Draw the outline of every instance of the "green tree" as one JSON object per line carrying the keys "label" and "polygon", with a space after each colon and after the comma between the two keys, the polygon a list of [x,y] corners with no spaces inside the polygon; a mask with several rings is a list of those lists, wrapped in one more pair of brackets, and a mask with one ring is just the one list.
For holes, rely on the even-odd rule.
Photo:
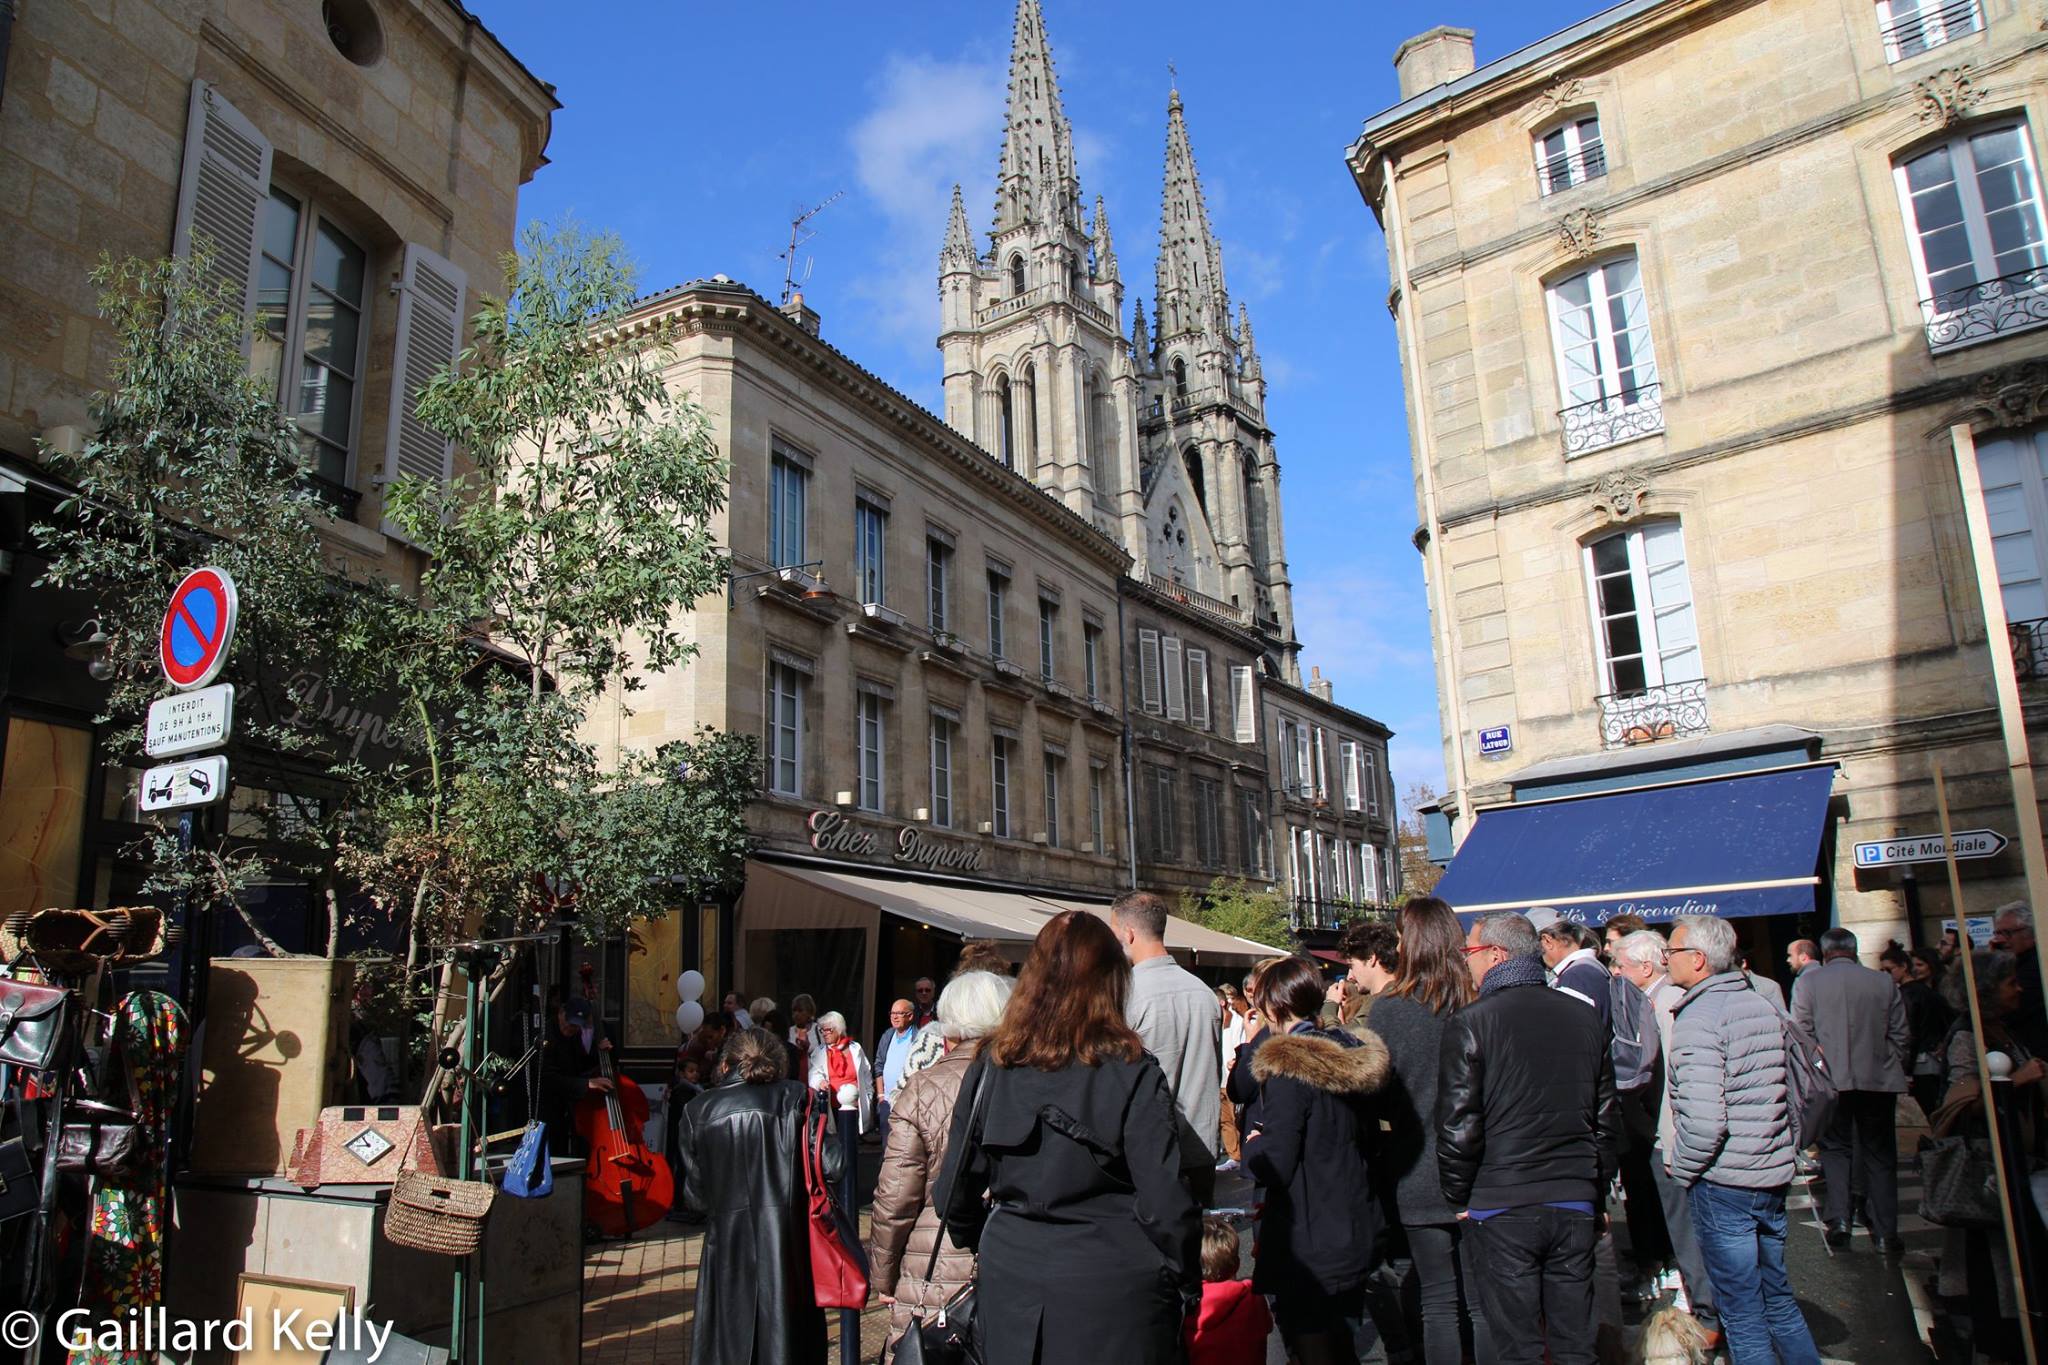
{"label": "green tree", "polygon": [[1396,833],[1404,896],[1426,896],[1431,894],[1445,870],[1429,860],[1425,824],[1420,809],[1438,801],[1438,794],[1425,784],[1412,784],[1404,797]]}
{"label": "green tree", "polygon": [[1181,916],[1207,928],[1269,946],[1281,952],[1292,951],[1296,945],[1287,902],[1278,892],[1260,889],[1243,880],[1218,877],[1202,892],[1183,892],[1181,899]]}

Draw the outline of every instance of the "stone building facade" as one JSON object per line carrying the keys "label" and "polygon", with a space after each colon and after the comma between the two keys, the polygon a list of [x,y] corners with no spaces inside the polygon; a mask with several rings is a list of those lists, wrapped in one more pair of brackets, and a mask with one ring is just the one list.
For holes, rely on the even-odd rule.
{"label": "stone building facade", "polygon": [[[1858,868],[1853,845],[1937,829],[1932,769],[1943,768],[1955,827],[2015,831],[2015,812],[1993,681],[1993,655],[2009,651],[2025,680],[2040,676],[2048,513],[2040,454],[2048,285],[2041,179],[2048,58],[2031,11],[2008,0],[1874,4],[1864,0],[1631,0],[1475,70],[1470,31],[1439,27],[1397,54],[1401,102],[1368,118],[1347,162],[1385,234],[1409,420],[1450,786],[1444,810],[1464,836],[1478,813],[1530,800],[1820,762],[1838,764],[1806,925],[1848,924],[1872,951],[1888,938],[1933,941],[1948,900],[1938,865],[1910,884],[1895,867]],[[1965,898],[1978,914],[2021,890],[2018,848],[1964,865]],[[1982,481],[1997,563],[1972,555],[1964,490]],[[2004,624],[1987,631],[1979,575],[2003,582]]]}
{"label": "stone building facade", "polygon": [[[0,631],[7,641],[0,696],[7,737],[0,781],[0,909],[122,903],[141,877],[115,854],[138,835],[132,775],[104,764],[94,721],[101,695],[76,647],[93,605],[35,584],[41,573],[31,529],[66,492],[41,465],[37,440],[61,446],[82,439],[90,394],[105,381],[112,344],[87,275],[102,254],[158,259],[211,240],[217,277],[242,297],[257,334],[252,362],[301,425],[308,470],[334,509],[322,532],[337,564],[404,583],[417,578],[419,556],[381,525],[381,476],[399,469],[443,477],[457,455],[398,398],[456,358],[480,289],[497,287],[500,257],[512,248],[518,190],[545,162],[554,94],[453,0],[334,0],[323,6],[268,0],[127,0],[12,7],[0,99],[0,541]],[[271,929],[294,949],[314,930],[304,888],[269,888],[279,914]],[[259,803],[295,781],[290,763],[239,765],[235,803]],[[353,710],[375,706],[372,698],[328,699]]]}
{"label": "stone building facade", "polygon": [[1254,722],[1263,742],[1275,807],[1273,854],[1277,875],[1288,888],[1294,920],[1306,931],[1328,931],[1364,911],[1397,902],[1402,887],[1395,827],[1398,815],[1386,751],[1392,732],[1379,722],[1336,704],[1333,684],[1317,669],[1303,688],[1272,677],[1259,680],[1263,716]]}

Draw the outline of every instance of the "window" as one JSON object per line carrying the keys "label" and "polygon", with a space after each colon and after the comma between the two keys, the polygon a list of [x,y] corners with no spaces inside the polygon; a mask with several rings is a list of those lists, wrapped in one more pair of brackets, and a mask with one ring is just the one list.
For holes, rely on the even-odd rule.
{"label": "window", "polygon": [[1352,857],[1360,879],[1359,888],[1362,898],[1369,902],[1381,902],[1385,899],[1380,881],[1377,852],[1372,846],[1355,842],[1352,847]]}
{"label": "window", "polygon": [[1976,0],[1878,0],[1878,18],[1888,61],[1895,62],[1915,56],[1980,30],[1982,23]]}
{"label": "window", "polygon": [[1023,254],[1013,254],[1010,261],[1010,279],[1013,298],[1026,292],[1027,284],[1026,268]]}
{"label": "window", "polygon": [[1142,709],[1153,716],[1162,715],[1162,681],[1160,636],[1157,630],[1142,628],[1138,631],[1140,666],[1140,692]]}
{"label": "window", "polygon": [[2048,545],[2038,530],[2048,524],[2048,429],[1979,442],[1976,453],[2005,611],[2016,641],[2015,654],[2022,678],[2042,676],[2048,661],[2048,628],[2036,628],[2048,614]]}
{"label": "window", "polygon": [[1327,800],[1330,790],[1327,773],[1327,733],[1323,726],[1315,726],[1312,733],[1314,796],[1319,802]]}
{"label": "window", "polygon": [[856,501],[856,583],[862,604],[885,602],[885,557],[887,510],[864,496]]}
{"label": "window", "polygon": [[768,786],[773,793],[797,797],[802,794],[802,740],[806,679],[799,668],[780,661],[770,664],[767,739]]}
{"label": "window", "polygon": [[1309,800],[1314,794],[1314,769],[1310,749],[1310,734],[1307,727],[1290,717],[1282,717],[1279,723],[1283,786],[1287,794]]}
{"label": "window", "polygon": [[1204,868],[1216,868],[1222,866],[1223,856],[1221,825],[1221,785],[1213,779],[1197,777],[1193,779],[1194,795],[1194,832],[1197,863]]}
{"label": "window", "polygon": [[1001,462],[1005,468],[1012,469],[1016,468],[1016,453],[1013,390],[1009,378],[1003,375],[997,382],[997,397],[999,412],[998,435],[998,454]]}
{"label": "window", "polygon": [[1093,851],[1099,854],[1105,854],[1110,850],[1106,839],[1105,816],[1105,800],[1106,770],[1103,764],[1091,763],[1089,770],[1089,830]]}
{"label": "window", "polygon": [[1148,792],[1151,818],[1149,828],[1152,858],[1156,861],[1175,861],[1179,856],[1177,809],[1176,774],[1174,770],[1160,765],[1148,764],[1146,768]]}
{"label": "window", "polygon": [[1248,665],[1232,665],[1229,670],[1231,681],[1233,713],[1233,738],[1237,743],[1252,744],[1257,742],[1256,697],[1254,670]]}
{"label": "window", "polygon": [[1363,769],[1362,780],[1367,810],[1370,815],[1379,815],[1381,807],[1381,791],[1378,770],[1378,756],[1375,750],[1360,745],[1360,751]]}
{"label": "window", "polygon": [[2048,281],[2031,274],[2048,262],[2037,181],[2024,124],[2010,124],[1958,136],[1899,164],[1895,173],[1906,218],[1911,225],[1916,269],[1930,345],[1940,349],[2038,325],[2044,320],[2040,308],[2013,307],[2012,297],[2037,293]]}
{"label": "window", "polygon": [[929,815],[932,825],[952,827],[953,751],[958,722],[952,718],[934,711],[930,721],[931,804]]}
{"label": "window", "polygon": [[928,627],[935,632],[948,631],[950,574],[952,547],[940,538],[927,536],[927,551]]}
{"label": "window", "polygon": [[264,212],[257,284],[257,316],[251,369],[273,387],[278,403],[297,420],[304,463],[319,478],[338,487],[348,488],[358,433],[358,389],[367,330],[363,325],[368,254],[313,205],[273,186]]}
{"label": "window", "polygon": [[773,567],[789,567],[806,563],[807,503],[808,468],[789,456],[778,452],[772,457],[771,466],[769,557]]}
{"label": "window", "polygon": [[1340,775],[1342,783],[1343,805],[1347,811],[1359,811],[1363,809],[1360,757],[1360,746],[1355,740],[1340,740]]}
{"label": "window", "polygon": [[1099,679],[1101,627],[1084,621],[1083,630],[1083,645],[1084,679],[1087,698],[1092,702],[1100,698]]}
{"label": "window", "polygon": [[1535,139],[1535,153],[1541,194],[1547,196],[1605,175],[1607,168],[1597,115],[1587,115],[1553,127]]}
{"label": "window", "polygon": [[1191,444],[1184,452],[1183,460],[1188,481],[1192,489],[1198,507],[1206,520],[1208,511],[1206,499],[1206,483],[1201,453],[1199,447]]}
{"label": "window", "polygon": [[1177,357],[1172,362],[1172,375],[1175,400],[1185,400],[1189,393],[1186,366],[1183,358]]}
{"label": "window", "polygon": [[884,698],[876,692],[864,689],[858,692],[856,701],[858,768],[857,804],[859,809],[875,812],[884,810],[883,765],[885,751]]}
{"label": "window", "polygon": [[1039,645],[1041,678],[1048,683],[1056,680],[1056,628],[1059,609],[1057,604],[1041,596],[1039,603]]}
{"label": "window", "polygon": [[1319,889],[1316,877],[1315,842],[1311,830],[1291,826],[1289,832],[1290,854],[1290,882],[1297,903],[1308,908],[1311,916],[1318,897]]}
{"label": "window", "polygon": [[1240,827],[1240,866],[1247,874],[1260,875],[1265,872],[1265,854],[1266,822],[1262,804],[1256,792],[1240,790],[1238,794]]}
{"label": "window", "polygon": [[1060,808],[1060,795],[1064,764],[1064,758],[1049,750],[1044,754],[1043,767],[1045,826],[1048,845],[1056,848],[1062,846]]}
{"label": "window", "polygon": [[1197,728],[1206,731],[1211,725],[1209,674],[1206,650],[1191,648],[1186,651],[1188,692],[1188,714],[1190,723]]}
{"label": "window", "polygon": [[1165,713],[1168,719],[1183,722],[1186,718],[1186,677],[1183,664],[1181,639],[1167,635],[1161,642],[1161,665],[1164,679]]}
{"label": "window", "polygon": [[1661,408],[1652,421],[1638,408],[1655,408],[1659,383],[1637,258],[1627,254],[1555,282],[1548,289],[1565,414],[1567,455],[1662,430]]}
{"label": "window", "polygon": [[1010,756],[1012,740],[998,734],[992,738],[991,747],[992,792],[992,833],[999,838],[1010,838]]}
{"label": "window", "polygon": [[1003,621],[1009,578],[1004,571],[991,567],[987,572],[987,606],[989,649],[992,658],[1001,659],[1005,656]]}
{"label": "window", "polygon": [[1611,694],[1627,694],[1702,677],[1702,662],[1679,522],[1667,521],[1603,538],[1585,550],[1592,595],[1596,640],[1605,690]]}

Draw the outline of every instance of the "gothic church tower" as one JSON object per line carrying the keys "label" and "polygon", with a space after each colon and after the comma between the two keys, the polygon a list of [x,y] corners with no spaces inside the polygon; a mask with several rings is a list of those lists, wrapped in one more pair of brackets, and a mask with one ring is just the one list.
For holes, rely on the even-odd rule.
{"label": "gothic church tower", "polygon": [[957,186],[940,264],[946,421],[1125,545],[1139,580],[1168,582],[1245,610],[1264,637],[1280,676],[1299,684],[1298,656],[1280,513],[1279,468],[1264,414],[1265,384],[1244,305],[1233,327],[1219,246],[1210,229],[1178,91],[1170,95],[1154,306],[1156,336],[1148,334],[1142,302],[1134,300],[1130,335],[1120,331],[1124,293],[1102,200],[1088,219],[1038,0],[1019,0],[1014,30],[1006,125],[989,251],[978,254]]}

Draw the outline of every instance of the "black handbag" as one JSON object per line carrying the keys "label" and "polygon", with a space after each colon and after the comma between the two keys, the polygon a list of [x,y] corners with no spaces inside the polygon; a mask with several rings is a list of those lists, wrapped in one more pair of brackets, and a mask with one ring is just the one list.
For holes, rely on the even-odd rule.
{"label": "black handbag", "polygon": [[75,1101],[64,1106],[64,1122],[58,1139],[57,1164],[59,1172],[89,1176],[111,1186],[128,1187],[139,1183],[146,1172],[148,1144],[145,1129],[130,1111],[90,1101]]}
{"label": "black handbag", "polygon": [[2003,1226],[2003,1210],[1990,1141],[1982,1138],[1949,1136],[1921,1139],[1917,1155],[1923,1178],[1921,1215],[1931,1222],[1951,1228],[1989,1229]]}
{"label": "black handbag", "polygon": [[64,1035],[69,991],[62,987],[9,978],[0,978],[0,1063],[44,1072],[55,1068]]}
{"label": "black handbag", "polygon": [[[946,1211],[950,1187],[944,1196],[934,1189],[934,1206],[939,1212],[940,1224],[921,1284],[919,1301],[911,1310],[911,1324],[899,1343],[894,1358],[895,1365],[983,1365],[984,1357],[976,1336],[977,1282],[971,1279],[928,1316],[923,1294],[928,1293],[938,1258],[947,1237]],[[955,1178],[968,1163],[979,1140],[988,1079],[985,1065],[977,1078],[965,1139],[967,1146],[953,1165]]]}
{"label": "black handbag", "polygon": [[17,1136],[0,1142],[0,1223],[35,1211],[39,1204],[39,1185],[25,1142]]}

